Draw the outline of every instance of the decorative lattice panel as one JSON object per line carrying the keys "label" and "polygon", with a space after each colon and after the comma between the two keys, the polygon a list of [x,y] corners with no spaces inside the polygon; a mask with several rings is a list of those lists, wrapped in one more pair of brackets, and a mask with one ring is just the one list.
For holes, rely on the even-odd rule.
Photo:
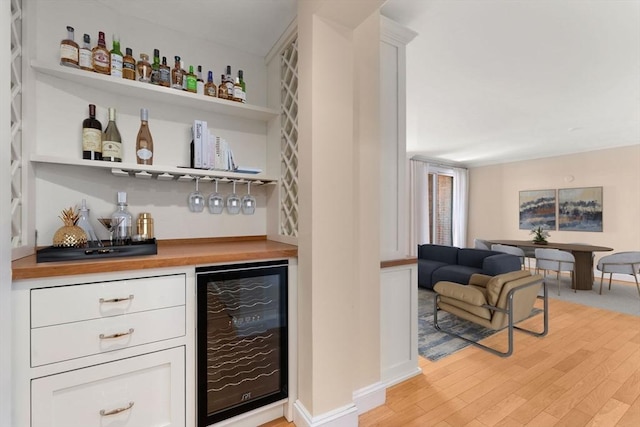
{"label": "decorative lattice panel", "polygon": [[283,52],[281,58],[281,163],[280,192],[281,196],[280,205],[280,235],[297,237],[298,233],[298,100],[298,47],[297,38]]}
{"label": "decorative lattice panel", "polygon": [[18,247],[23,245],[22,232],[23,223],[22,218],[23,195],[22,186],[22,83],[22,0],[11,0],[11,100],[11,172],[11,223],[12,247]]}

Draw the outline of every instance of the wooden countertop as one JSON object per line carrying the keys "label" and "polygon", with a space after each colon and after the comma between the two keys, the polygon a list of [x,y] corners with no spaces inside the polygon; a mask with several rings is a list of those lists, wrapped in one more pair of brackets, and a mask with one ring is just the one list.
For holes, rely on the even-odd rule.
{"label": "wooden countertop", "polygon": [[249,236],[237,238],[191,239],[180,240],[158,241],[158,255],[153,255],[84,261],[69,261],[37,263],[35,254],[16,260],[12,262],[12,279],[17,280],[56,276],[61,276],[168,267],[205,265],[230,262],[240,262],[264,259],[297,257],[298,250],[296,246],[267,240],[265,236]]}

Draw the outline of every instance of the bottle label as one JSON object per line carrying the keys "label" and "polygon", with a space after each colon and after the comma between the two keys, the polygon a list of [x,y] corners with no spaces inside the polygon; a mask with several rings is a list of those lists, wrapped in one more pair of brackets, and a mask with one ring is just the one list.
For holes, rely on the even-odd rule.
{"label": "bottle label", "polygon": [[124,58],[120,55],[112,53],[111,56],[111,75],[114,76],[118,77],[122,77],[123,59]]}
{"label": "bottle label", "polygon": [[225,84],[227,95],[227,96],[230,100],[233,96],[234,94],[234,85],[232,82],[228,82],[228,80]]}
{"label": "bottle label", "polygon": [[78,48],[74,46],[66,44],[61,44],[60,47],[60,58],[68,60],[77,63],[78,59]]}
{"label": "bottle label", "polygon": [[204,82],[202,81],[197,81],[197,83],[196,92],[199,94],[204,94]]}
{"label": "bottle label", "polygon": [[244,98],[244,93],[241,88],[242,87],[234,87],[233,97],[236,99],[241,100]]}
{"label": "bottle label", "polygon": [[122,142],[110,141],[106,140],[102,142],[102,154],[103,158],[115,158],[122,159]]}
{"label": "bottle label", "polygon": [[79,66],[83,68],[91,69],[93,68],[91,58],[91,51],[87,49],[81,49],[79,52]]}
{"label": "bottle label", "polygon": [[138,158],[145,161],[151,159],[152,155],[153,155],[151,151],[149,149],[145,148],[140,148],[136,153]]}
{"label": "bottle label", "polygon": [[104,68],[109,68],[110,66],[109,60],[109,56],[106,51],[102,50],[97,50],[93,52],[93,61],[95,65],[96,66]]}
{"label": "bottle label", "polygon": [[123,61],[123,71],[122,69],[123,78],[131,80],[135,80],[135,63]]}
{"label": "bottle label", "polygon": [[188,91],[195,92],[197,91],[197,82],[196,78],[190,75],[188,75],[186,79],[187,89]]}
{"label": "bottle label", "polygon": [[82,145],[83,151],[102,152],[102,143],[101,139],[102,133],[100,130],[92,128],[83,128],[82,139]]}

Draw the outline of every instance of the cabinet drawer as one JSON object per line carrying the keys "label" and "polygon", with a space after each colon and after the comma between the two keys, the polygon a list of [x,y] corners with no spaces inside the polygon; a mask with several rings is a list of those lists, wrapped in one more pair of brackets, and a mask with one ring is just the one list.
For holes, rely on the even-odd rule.
{"label": "cabinet drawer", "polygon": [[37,379],[33,380],[31,389],[32,405],[32,427],[85,427],[89,426],[148,427],[172,427],[185,425],[185,384],[184,371],[185,363],[184,346],[171,349]]}
{"label": "cabinet drawer", "polygon": [[32,367],[120,349],[181,336],[185,335],[185,305],[162,309],[117,316],[32,329],[31,334],[31,359]]}
{"label": "cabinet drawer", "polygon": [[179,274],[117,281],[105,282],[37,289],[31,290],[31,326],[34,328],[84,320],[101,318],[118,315],[180,305],[185,304],[185,274]]}

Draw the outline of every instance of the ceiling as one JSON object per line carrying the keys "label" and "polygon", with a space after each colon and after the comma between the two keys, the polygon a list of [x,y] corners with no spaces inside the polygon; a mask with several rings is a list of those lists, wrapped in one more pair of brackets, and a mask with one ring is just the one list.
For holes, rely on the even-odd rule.
{"label": "ceiling", "polygon": [[[382,14],[419,33],[407,48],[407,151],[412,155],[473,166],[560,155],[640,143],[640,0],[388,0],[381,10]],[[165,8],[152,7],[156,0],[97,0],[142,19],[262,56],[266,55],[296,16],[297,0],[162,0],[163,5],[176,5],[168,15]]]}
{"label": "ceiling", "polygon": [[419,34],[407,47],[407,149],[410,155],[474,166],[561,155],[640,143],[640,1],[532,0],[513,1],[509,0],[388,0],[381,13]]}

